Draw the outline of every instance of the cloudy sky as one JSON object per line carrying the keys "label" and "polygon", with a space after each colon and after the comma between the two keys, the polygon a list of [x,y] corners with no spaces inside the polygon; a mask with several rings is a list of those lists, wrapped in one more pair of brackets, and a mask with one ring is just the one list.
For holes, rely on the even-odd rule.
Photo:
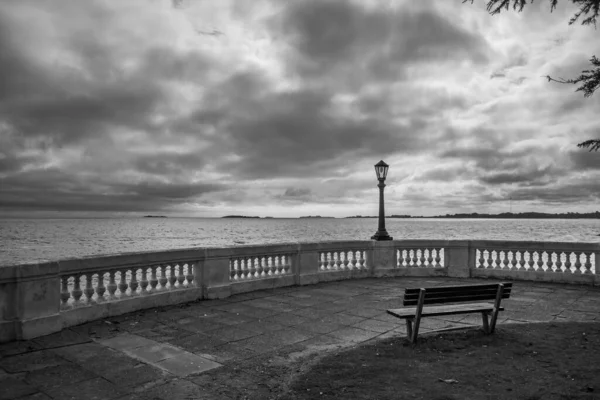
{"label": "cloudy sky", "polygon": [[378,191],[373,165],[383,158],[390,166],[386,191],[386,214],[429,215],[462,212],[505,212],[509,211],[584,212],[600,210],[600,154],[578,149],[575,143],[600,136],[600,93],[587,99],[572,86],[546,82],[545,75],[569,78],[586,68],[591,54],[600,55],[599,32],[592,27],[567,26],[574,9],[566,0],[551,14],[548,1],[536,2],[522,13],[507,12],[493,17],[486,13],[485,2],[390,0],[211,0],[46,1],[8,0],[0,2],[0,215],[136,215],[149,213],[214,217],[237,214],[283,217],[313,214],[337,216],[377,214]]}

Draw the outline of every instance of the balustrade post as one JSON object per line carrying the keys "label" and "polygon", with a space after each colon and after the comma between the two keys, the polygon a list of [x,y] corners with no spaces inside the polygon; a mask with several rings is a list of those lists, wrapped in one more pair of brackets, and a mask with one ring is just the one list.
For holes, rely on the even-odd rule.
{"label": "balustrade post", "polygon": [[472,246],[470,241],[451,241],[446,247],[444,258],[444,265],[448,270],[448,277],[467,278],[471,276],[471,268],[475,269],[476,255],[476,246]]}
{"label": "balustrade post", "polygon": [[397,265],[396,242],[392,240],[388,241],[375,241],[371,242],[372,250],[372,260],[368,260],[368,264],[371,268],[372,274],[378,277],[394,275]]}
{"label": "balustrade post", "polygon": [[[319,283],[319,269],[323,262],[326,267],[327,263],[326,254],[322,254],[319,244],[314,244],[298,244],[298,249],[296,259],[296,265],[294,268],[294,282],[298,285],[304,285]],[[321,257],[326,257],[322,259]]]}
{"label": "balustrade post", "polygon": [[[234,249],[206,249],[206,254],[203,267],[203,275],[202,286],[204,298],[212,299],[229,297],[231,293],[230,280],[230,259]],[[245,264],[245,268],[249,267]]]}
{"label": "balustrade post", "polygon": [[60,316],[61,292],[60,268],[57,262],[44,263],[2,267],[0,271],[0,342],[16,340],[25,340],[56,332],[62,330],[62,321]]}

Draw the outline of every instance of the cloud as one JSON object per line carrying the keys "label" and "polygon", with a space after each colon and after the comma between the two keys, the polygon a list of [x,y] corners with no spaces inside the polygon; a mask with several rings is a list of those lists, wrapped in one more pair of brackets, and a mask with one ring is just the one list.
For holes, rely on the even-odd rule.
{"label": "cloud", "polygon": [[571,76],[587,66],[589,55],[599,49],[593,31],[568,28],[569,9],[551,14],[533,7],[529,14],[488,16],[484,4],[470,6],[438,2],[313,0],[290,2],[224,0],[220,2],[165,1],[91,2],[68,0],[56,3],[22,1],[2,3],[0,14],[0,206],[5,210],[111,211],[115,212],[160,211],[218,217],[225,210],[251,210],[253,214],[292,215],[293,207],[305,207],[301,213],[329,215],[328,208],[340,214],[369,214],[378,203],[372,165],[382,158],[391,165],[387,191],[390,212],[428,214],[501,202],[512,192],[526,204],[545,201],[552,208],[574,205],[573,192],[582,196],[578,207],[592,207],[599,170],[596,154],[577,150],[574,144],[597,135],[597,99],[573,94],[574,87],[547,83],[542,75]]}

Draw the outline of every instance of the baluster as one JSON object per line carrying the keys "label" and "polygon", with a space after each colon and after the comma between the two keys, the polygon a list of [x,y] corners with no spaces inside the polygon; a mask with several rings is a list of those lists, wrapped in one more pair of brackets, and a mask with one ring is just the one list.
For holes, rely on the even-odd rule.
{"label": "baluster", "polygon": [[278,255],[277,258],[278,261],[277,270],[278,275],[282,275],[284,270],[284,266],[283,265],[285,260],[285,256],[281,255]]}
{"label": "baluster", "polygon": [[83,293],[81,289],[81,284],[80,280],[81,278],[81,274],[76,274],[74,277],[74,286],[72,291],[71,294],[75,301],[75,302],[79,302],[80,299]]}
{"label": "baluster", "polygon": [[109,296],[111,299],[115,297],[115,293],[117,289],[117,286],[115,280],[115,276],[116,272],[114,269],[113,271],[109,271],[109,283],[107,287],[108,293],[109,291]]}
{"label": "baluster", "polygon": [[540,251],[539,253],[537,265],[538,265],[538,271],[544,271],[544,264],[546,264],[546,262],[544,260],[544,253],[547,257],[548,255],[549,254],[544,251]]}
{"label": "baluster", "polygon": [[93,287],[93,273],[88,273],[84,274],[86,281],[84,292],[85,295],[88,303],[91,303],[93,296],[93,295],[95,291]]}
{"label": "baluster", "polygon": [[256,257],[255,270],[255,278],[259,279],[261,278],[262,270],[262,262],[263,256],[258,256]]}
{"label": "baluster", "polygon": [[434,248],[435,250],[435,267],[438,268],[442,267],[441,262],[441,254],[442,248]]}
{"label": "baluster", "polygon": [[404,267],[405,265],[405,258],[404,249],[399,249],[398,252],[398,266],[400,267]]}
{"label": "baluster", "polygon": [[155,292],[157,290],[158,282],[157,275],[157,271],[159,267],[159,265],[152,265],[151,268],[151,278],[150,280],[151,292]]}
{"label": "baluster", "polygon": [[325,269],[325,253],[321,252],[319,252],[319,269],[320,271],[324,271]]}
{"label": "baluster", "polygon": [[133,296],[137,295],[137,291],[138,285],[137,277],[138,269],[136,268],[132,268],[131,272],[131,276],[129,284],[130,290],[131,290],[130,295]]}
{"label": "baluster", "polygon": [[434,267],[433,262],[432,250],[431,248],[427,248],[423,250],[425,256],[425,251],[427,255],[424,259],[425,265],[427,267]]}
{"label": "baluster", "polygon": [[168,282],[167,274],[166,273],[167,269],[167,265],[161,265],[158,267],[159,273],[160,271],[159,283],[161,287],[161,290],[165,290],[167,289],[166,286]]}
{"label": "baluster", "polygon": [[490,264],[492,269],[494,269],[498,267],[498,261],[499,263],[498,257],[498,253],[496,250],[492,250],[490,254]]}
{"label": "baluster", "polygon": [[580,260],[582,253],[575,252],[575,274],[579,274],[578,275],[582,274],[581,267],[582,265]]}
{"label": "baluster", "polygon": [[478,263],[476,266],[476,268],[485,268],[485,261],[484,254],[484,250],[480,249],[477,249],[476,252],[479,257],[478,259]]}
{"label": "baluster", "polygon": [[546,272],[553,272],[555,263],[553,259],[556,253],[552,251],[550,252],[546,252],[547,256],[546,265]]}
{"label": "baluster", "polygon": [[264,276],[264,262],[266,258],[263,256],[262,256],[258,258],[257,273],[257,277],[259,278],[263,278]]}
{"label": "baluster", "polygon": [[286,274],[291,273],[291,257],[288,255],[282,255],[282,259],[283,263],[282,267],[283,269],[283,274]]}
{"label": "baluster", "polygon": [[238,266],[238,261],[236,258],[232,258],[229,263],[230,275],[230,280],[232,280],[234,281],[239,279],[238,274],[238,270],[237,272]]}
{"label": "baluster", "polygon": [[503,257],[502,264],[502,269],[508,269],[509,261],[509,252],[503,251],[502,253]]}
{"label": "baluster", "polygon": [[511,270],[515,270],[517,269],[516,267],[518,263],[517,258],[517,254],[519,254],[519,257],[521,253],[516,251],[514,252],[512,252],[511,263],[510,261],[511,266],[510,268]]}
{"label": "baluster", "polygon": [[525,270],[525,253],[527,252],[521,252],[523,251],[519,252],[519,263],[518,261],[519,266],[519,270]]}
{"label": "baluster", "polygon": [[187,283],[188,286],[192,286],[192,285],[194,281],[194,270],[195,264],[193,261],[192,263],[188,263],[187,266],[186,274],[185,276]]}
{"label": "baluster", "polygon": [[418,265],[418,256],[417,249],[411,249],[411,266],[413,267],[417,267]]}
{"label": "baluster", "polygon": [[563,266],[562,259],[563,253],[561,252],[557,252],[557,258],[555,264],[555,268],[554,272],[558,273],[561,272],[561,273],[563,272],[562,267]]}
{"label": "baluster", "polygon": [[257,257],[252,256],[250,257],[249,258],[249,262],[247,274],[247,278],[250,279],[255,279],[256,275],[256,265]]}
{"label": "baluster", "polygon": [[180,264],[182,263],[178,264],[177,275],[177,279],[178,287],[183,288],[185,281],[184,268],[184,264]]}
{"label": "baluster", "polygon": [[341,263],[340,256],[340,252],[338,251],[336,251],[332,254],[334,254],[334,270],[339,270],[340,268]]}
{"label": "baluster", "polygon": [[583,274],[591,274],[591,266],[592,268],[591,259],[592,252],[586,252],[581,254],[585,254],[586,259],[585,261]]}
{"label": "baluster", "polygon": [[362,269],[366,267],[366,252],[364,251],[360,251],[359,254],[359,268]]}
{"label": "baluster", "polygon": [[148,272],[147,268],[142,268],[141,272],[141,276],[140,287],[141,287],[140,294],[147,294],[147,288],[149,284],[149,282],[147,278],[147,274]]}
{"label": "baluster", "polygon": [[528,269],[526,270],[530,271],[533,271],[535,263],[534,262],[534,252],[530,251],[528,253],[528,263],[527,261]]}
{"label": "baluster", "polygon": [[61,276],[60,281],[61,279],[61,292],[60,296],[62,304],[66,305],[71,295],[68,289],[68,281],[69,277],[67,276]]}
{"label": "baluster", "polygon": [[128,286],[126,279],[126,269],[122,269],[121,271],[120,269],[120,278],[118,286],[121,296],[122,297],[126,295],[126,293]]}
{"label": "baluster", "polygon": [[426,267],[425,262],[426,261],[425,254],[425,249],[419,249],[419,266],[422,267]]}
{"label": "baluster", "polygon": [[348,256],[350,253],[348,251],[344,251],[343,254],[343,269],[347,271],[349,263]]}
{"label": "baluster", "polygon": [[350,269],[353,270],[357,269],[357,255],[358,251],[353,251],[351,252]]}

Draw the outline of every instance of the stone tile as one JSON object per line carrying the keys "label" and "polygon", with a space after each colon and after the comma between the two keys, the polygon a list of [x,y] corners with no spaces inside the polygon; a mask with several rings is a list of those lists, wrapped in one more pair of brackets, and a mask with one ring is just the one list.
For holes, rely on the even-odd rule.
{"label": "stone tile", "polygon": [[98,341],[102,345],[119,350],[130,349],[134,349],[139,347],[148,346],[155,344],[156,342],[138,335],[130,334],[122,334],[113,338],[105,339]]}
{"label": "stone tile", "polygon": [[215,329],[219,329],[225,327],[226,325],[221,323],[216,320],[200,319],[187,319],[178,324],[179,329],[180,329],[195,333],[203,333],[208,332]]}
{"label": "stone tile", "polygon": [[234,342],[240,340],[249,338],[258,335],[259,333],[247,330],[241,329],[235,326],[229,326],[229,327],[213,330],[207,333],[207,335],[211,336],[223,341],[230,342]]}
{"label": "stone tile", "polygon": [[33,386],[23,381],[18,379],[14,379],[10,377],[4,377],[0,379],[0,400],[10,400],[34,394],[39,391]]}
{"label": "stone tile", "polygon": [[287,326],[293,326],[300,325],[306,322],[309,318],[290,313],[283,313],[279,314],[266,318],[260,320],[267,323],[272,322],[282,325]]}
{"label": "stone tile", "polygon": [[93,340],[87,336],[82,335],[69,329],[65,329],[57,333],[41,337],[34,339],[34,341],[43,348],[49,349],[50,348],[60,347],[84,343],[88,343]]}
{"label": "stone tile", "polygon": [[351,308],[345,311],[344,313],[361,317],[366,318],[371,318],[382,313],[380,309],[370,308],[366,308],[363,306],[359,306],[357,307]]}
{"label": "stone tile", "polygon": [[179,329],[175,327],[163,325],[151,329],[136,331],[135,334],[146,338],[152,340],[159,342],[163,342],[181,338],[192,335],[195,333],[184,329]]}
{"label": "stone tile", "polygon": [[169,358],[182,356],[185,352],[179,348],[163,343],[156,343],[151,345],[129,349],[122,349],[126,354],[147,363],[155,363]]}
{"label": "stone tile", "polygon": [[293,314],[302,316],[311,319],[320,318],[324,318],[336,313],[329,310],[321,309],[317,307],[308,307],[300,309],[290,312]]}
{"label": "stone tile", "polygon": [[63,358],[73,362],[83,364],[91,362],[100,362],[110,360],[115,358],[123,360],[128,358],[118,351],[98,343],[85,343],[83,344],[75,345],[52,349],[51,351]]}
{"label": "stone tile", "polygon": [[170,376],[162,370],[156,367],[141,363],[139,363],[133,367],[130,367],[122,369],[115,369],[107,371],[99,375],[107,380],[120,387],[122,387],[128,390],[149,382],[167,378]]}
{"label": "stone tile", "polygon": [[42,350],[13,356],[0,359],[0,368],[1,368],[10,373],[25,372],[29,372],[41,369],[67,364],[69,362],[48,350]]}
{"label": "stone tile", "polygon": [[95,378],[96,376],[92,373],[75,364],[67,364],[35,371],[26,374],[25,381],[38,388],[46,392],[48,390],[55,387],[60,387],[77,383],[83,381]]}
{"label": "stone tile", "polygon": [[119,325],[111,324],[107,324],[107,321],[101,320],[99,321],[95,321],[88,323],[69,328],[71,330],[85,337],[89,337],[97,339],[103,339],[113,337],[122,333]]}
{"label": "stone tile", "polygon": [[342,325],[346,325],[348,326],[353,325],[366,319],[355,315],[351,315],[343,313],[337,313],[320,319],[324,321],[324,322],[335,323]]}
{"label": "stone tile", "polygon": [[54,387],[47,389],[47,393],[54,398],[57,398],[67,400],[78,400],[82,399],[91,400],[111,400],[122,396],[127,393],[122,389],[102,378],[96,378],[84,381],[69,385],[63,385],[59,387]]}
{"label": "stone tile", "polygon": [[371,331],[367,331],[362,329],[351,327],[346,327],[329,333],[329,335],[342,340],[351,342],[356,343],[365,341],[379,335],[379,333]]}
{"label": "stone tile", "polygon": [[227,343],[227,344],[208,349],[206,353],[196,353],[197,355],[222,364],[231,362],[235,363],[239,361],[254,357],[259,353],[254,352],[253,349],[249,349],[237,343]]}
{"label": "stone tile", "polygon": [[343,325],[332,322],[328,322],[324,320],[320,319],[315,319],[313,320],[308,320],[300,326],[301,328],[306,331],[314,333],[323,334],[331,332],[339,329],[345,326]]}
{"label": "stone tile", "polygon": [[307,340],[299,343],[301,345],[308,347],[325,348],[329,348],[333,347],[337,348],[342,346],[340,339],[327,335],[320,335],[315,337],[314,337]]}
{"label": "stone tile", "polygon": [[383,333],[397,328],[399,323],[386,322],[373,319],[368,319],[360,322],[351,326],[366,330],[375,331],[373,332]]}
{"label": "stone tile", "polygon": [[283,340],[282,336],[277,335],[277,332],[270,332],[236,342],[239,345],[248,348],[256,354],[260,354],[272,351],[276,349],[286,345]]}
{"label": "stone tile", "polygon": [[236,325],[241,329],[247,330],[253,332],[259,333],[272,332],[285,328],[287,326],[276,323],[272,321],[267,321],[259,319],[249,322]]}
{"label": "stone tile", "polygon": [[181,348],[193,353],[210,353],[210,349],[219,346],[226,344],[227,342],[211,336],[204,335],[199,333],[200,334],[193,335],[183,338],[168,342],[173,345]]}
{"label": "stone tile", "polygon": [[278,342],[284,345],[289,345],[304,341],[308,339],[313,337],[318,336],[318,334],[310,332],[303,331],[297,328],[285,328],[287,329],[280,330],[273,333],[278,336]]}
{"label": "stone tile", "polygon": [[[381,314],[376,315],[371,318],[386,322],[396,322],[400,319],[391,315],[386,312],[382,312]],[[396,308],[400,308],[402,307],[398,307]]]}
{"label": "stone tile", "polygon": [[202,389],[202,387],[183,379],[176,379],[161,385],[153,388],[147,391],[146,395],[151,398],[155,398],[165,400],[188,399],[205,400],[214,400],[210,393]]}
{"label": "stone tile", "polygon": [[8,343],[0,344],[0,359],[4,357],[9,356],[20,354],[43,349],[43,346],[33,341],[14,341]]}
{"label": "stone tile", "polygon": [[181,377],[204,372],[208,370],[220,367],[222,364],[210,360],[191,353],[185,353],[174,357],[163,360],[156,363],[157,366],[164,369],[173,374]]}
{"label": "stone tile", "polygon": [[252,322],[257,321],[257,318],[245,315],[235,314],[229,313],[225,313],[219,317],[218,321],[220,324],[224,324],[229,326],[234,325],[238,325]]}

